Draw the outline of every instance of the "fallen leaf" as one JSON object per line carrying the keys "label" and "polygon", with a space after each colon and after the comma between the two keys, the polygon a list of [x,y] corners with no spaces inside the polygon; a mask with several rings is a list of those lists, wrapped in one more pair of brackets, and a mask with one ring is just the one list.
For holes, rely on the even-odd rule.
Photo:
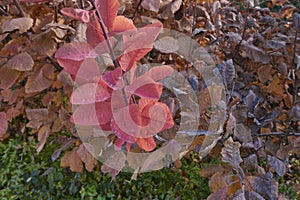
{"label": "fallen leaf", "polygon": [[77,172],[81,173],[83,170],[83,165],[81,159],[76,150],[74,150],[67,152],[62,158],[60,164],[61,167],[70,167],[71,171],[73,172]]}
{"label": "fallen leaf", "polygon": [[8,127],[7,119],[6,114],[5,112],[0,112],[0,138],[2,138],[5,134]]}
{"label": "fallen leaf", "polygon": [[34,62],[32,58],[27,52],[23,52],[11,58],[7,63],[7,67],[10,69],[14,69],[20,71],[29,71],[33,68],[34,64]]}
{"label": "fallen leaf", "polygon": [[31,28],[33,24],[33,20],[32,18],[24,17],[20,17],[22,18],[17,18],[5,21],[2,25],[1,24],[0,31],[1,33],[10,32],[15,30],[19,30],[20,35],[21,34],[25,32]]}

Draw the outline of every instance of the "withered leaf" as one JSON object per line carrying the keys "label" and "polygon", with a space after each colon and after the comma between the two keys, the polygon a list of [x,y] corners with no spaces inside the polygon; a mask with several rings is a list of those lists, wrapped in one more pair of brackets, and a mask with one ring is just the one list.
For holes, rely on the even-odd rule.
{"label": "withered leaf", "polygon": [[225,146],[222,150],[221,155],[222,153],[222,161],[226,162],[235,167],[239,166],[239,164],[243,161],[240,155],[240,151],[239,150],[241,146],[242,145],[238,142],[234,142],[232,138],[230,137],[227,141],[226,139],[224,146]]}
{"label": "withered leaf", "polygon": [[34,62],[32,58],[27,52],[23,52],[11,58],[7,63],[7,67],[10,69],[14,69],[20,71],[29,71],[33,68]]}
{"label": "withered leaf", "polygon": [[50,131],[51,124],[47,124],[47,125],[42,126],[39,131],[38,134],[38,139],[39,143],[37,144],[36,149],[37,153],[40,153],[44,146],[46,142],[48,137],[49,137],[50,133],[51,129]]}
{"label": "withered leaf", "polygon": [[7,119],[6,114],[5,112],[0,112],[0,138],[3,137],[6,132],[6,131],[8,127]]}
{"label": "withered leaf", "polygon": [[32,18],[24,17],[20,17],[22,18],[17,18],[6,21],[1,25],[0,30],[1,33],[10,32],[18,29],[21,34],[25,32],[31,28],[33,24],[33,20]]}
{"label": "withered leaf", "polygon": [[274,169],[279,176],[283,176],[284,175],[286,171],[286,167],[284,162],[277,158],[273,156],[268,155],[268,163],[272,169]]}
{"label": "withered leaf", "polygon": [[177,45],[177,40],[174,39],[174,38],[167,36],[162,38],[161,38],[155,41],[154,46],[157,50],[163,53],[169,53],[176,52],[179,48],[178,43]]}
{"label": "withered leaf", "polygon": [[52,82],[52,81],[46,78],[43,74],[43,69],[40,69],[31,76],[28,79],[25,85],[25,92],[28,93],[40,92],[47,88],[51,86]]}
{"label": "withered leaf", "polygon": [[252,181],[251,183],[252,189],[263,197],[267,199],[274,200],[276,200],[278,195],[278,183],[272,178],[272,174],[268,172],[264,176],[260,177],[255,177]]}
{"label": "withered leaf", "polygon": [[77,152],[76,150],[73,150],[68,152],[62,157],[60,165],[62,167],[70,167],[71,171],[74,172],[82,172],[83,170],[83,164],[80,157]]}
{"label": "withered leaf", "polygon": [[143,0],[141,6],[146,9],[154,12],[158,12],[160,7],[160,0]]}
{"label": "withered leaf", "polygon": [[97,164],[97,161],[86,148],[85,145],[91,145],[89,144],[81,144],[77,150],[77,152],[82,161],[86,164],[85,165],[86,170],[91,172]]}
{"label": "withered leaf", "polygon": [[270,59],[267,53],[261,49],[253,45],[249,44],[247,44],[246,46],[245,44],[246,57],[247,57],[255,61],[255,62],[268,63],[269,63]]}
{"label": "withered leaf", "polygon": [[6,66],[2,66],[0,69],[0,89],[7,89],[9,88],[15,83],[18,78],[20,74],[21,73],[17,71],[12,69],[8,69]]}
{"label": "withered leaf", "polygon": [[232,59],[228,59],[230,60],[224,61],[218,65],[218,69],[222,77],[225,84],[226,85],[230,84],[233,80],[235,78],[236,74],[235,68],[233,64],[233,60]]}
{"label": "withered leaf", "polygon": [[159,17],[163,19],[165,19],[169,18],[178,10],[179,10],[182,3],[182,0],[174,0],[163,6],[162,7],[160,10],[160,12]]}
{"label": "withered leaf", "polygon": [[26,113],[26,117],[27,115],[28,120],[34,120],[41,121],[45,119],[48,115],[48,109],[44,108],[40,109],[31,109],[27,108],[25,111]]}
{"label": "withered leaf", "polygon": [[234,135],[239,141],[243,142],[243,144],[249,143],[252,142],[251,131],[251,129],[247,127],[242,123],[238,123],[240,124],[237,124],[235,128]]}
{"label": "withered leaf", "polygon": [[114,180],[117,175],[123,168],[125,166],[126,156],[122,151],[118,151],[107,159],[103,164],[101,168],[101,171],[104,173],[110,173],[112,177]]}

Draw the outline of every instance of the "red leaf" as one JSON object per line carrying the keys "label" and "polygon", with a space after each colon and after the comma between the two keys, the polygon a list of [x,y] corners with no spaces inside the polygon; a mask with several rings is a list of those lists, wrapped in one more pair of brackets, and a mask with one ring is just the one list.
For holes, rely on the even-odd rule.
{"label": "red leaf", "polygon": [[91,58],[86,58],[78,67],[78,69],[76,73],[76,80],[75,78],[76,83],[80,85],[86,83],[92,82],[96,82],[99,78],[101,75],[98,63],[95,59]]}
{"label": "red leaf", "polygon": [[160,97],[162,93],[162,84],[154,81],[149,77],[147,76],[141,76],[133,81],[133,83],[128,86],[125,87],[125,90],[130,93],[133,94],[135,94],[143,98],[147,98],[155,100],[158,100]]}
{"label": "red leaf", "polygon": [[123,49],[123,54],[119,57],[119,62],[123,70],[126,71],[130,70],[135,64],[136,63],[134,62],[139,60],[150,51],[152,50],[154,41],[157,36],[162,28],[162,24],[159,22],[145,26],[137,31],[130,31],[130,32],[126,34],[125,33],[123,38],[124,42],[122,49]]}
{"label": "red leaf", "polygon": [[95,104],[96,113],[98,121],[100,125],[104,125],[110,123],[112,117],[112,113],[111,106],[110,102],[99,102]]}
{"label": "red leaf", "polygon": [[98,12],[99,12],[104,23],[107,28],[110,29],[113,27],[113,23],[119,9],[120,5],[118,1],[119,0],[95,0],[95,5]]}
{"label": "red leaf", "polygon": [[150,77],[155,81],[160,80],[168,76],[172,75],[174,71],[172,67],[168,65],[163,65],[161,66],[157,66],[150,69],[149,72],[145,73],[144,76],[148,76]]}
{"label": "red leaf", "polygon": [[76,75],[82,63],[82,61],[76,61],[68,59],[57,59],[58,63],[63,67],[65,71],[72,75]]}
{"label": "red leaf", "polygon": [[89,18],[89,11],[81,9],[67,8],[63,8],[61,11],[61,13],[67,16],[83,22],[88,23],[90,19]]}
{"label": "red leaf", "polygon": [[77,107],[70,120],[74,123],[79,125],[90,126],[98,126],[99,124],[99,122],[96,113],[95,104],[84,104]]}
{"label": "red leaf", "polygon": [[93,103],[107,100],[110,96],[110,94],[102,87],[97,83],[88,83],[79,87],[72,93],[71,98],[70,100],[72,104],[89,104]]}
{"label": "red leaf", "polygon": [[[102,79],[110,88],[114,89],[118,89],[124,87],[124,85],[122,77],[122,69],[119,67],[111,71],[107,72],[103,74]],[[117,87],[116,85],[117,83]]]}
{"label": "red leaf", "polygon": [[113,132],[118,138],[130,143],[134,143],[136,139],[136,138],[130,135],[129,135],[126,133],[121,129],[120,129],[114,119],[112,119],[111,124],[111,128]]}
{"label": "red leaf", "polygon": [[134,95],[135,94],[143,98],[153,99],[154,100],[158,100],[160,97],[162,93],[162,84],[160,83],[149,83],[151,84],[146,84],[138,88],[134,91]]}
{"label": "red leaf", "polygon": [[88,25],[86,32],[87,42],[93,47],[95,47],[102,42],[106,40],[105,39],[102,30],[98,21],[92,20]]}
{"label": "red leaf", "polygon": [[127,18],[123,16],[117,16],[114,21],[113,24],[112,28],[109,33],[110,36],[113,36],[115,34],[120,33],[131,30],[136,30],[136,28],[134,24]]}
{"label": "red leaf", "polygon": [[7,119],[6,114],[5,112],[0,112],[0,138],[3,137],[6,132],[6,131],[8,127]]}
{"label": "red leaf", "polygon": [[138,138],[136,142],[140,148],[144,149],[146,151],[151,151],[155,149],[156,145],[155,141],[153,137],[149,137],[147,138]]}
{"label": "red leaf", "polygon": [[67,44],[62,47],[56,52],[55,57],[55,58],[60,59],[67,59],[76,61],[80,61],[85,59],[88,58],[95,58],[98,56],[94,50],[93,50],[92,46],[87,43],[83,42],[73,42],[68,44]]}
{"label": "red leaf", "polygon": [[122,146],[122,145],[126,142],[118,138],[114,141],[115,149],[118,150],[116,151],[121,150]]}

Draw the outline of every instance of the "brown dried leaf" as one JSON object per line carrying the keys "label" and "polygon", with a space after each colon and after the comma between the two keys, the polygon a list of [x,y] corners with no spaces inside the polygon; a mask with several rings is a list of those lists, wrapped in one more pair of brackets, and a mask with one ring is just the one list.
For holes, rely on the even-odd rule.
{"label": "brown dried leaf", "polygon": [[20,35],[21,34],[25,32],[31,28],[33,24],[33,20],[32,18],[24,17],[20,17],[22,18],[17,18],[6,21],[1,25],[0,30],[1,33],[10,32],[15,30],[19,30]]}
{"label": "brown dried leaf", "polygon": [[234,142],[232,138],[230,137],[229,139],[225,141],[224,146],[225,146],[222,150],[221,155],[222,153],[222,161],[226,162],[235,167],[239,166],[239,164],[243,161],[240,155],[240,151],[239,150],[241,146],[242,145],[238,142]]}
{"label": "brown dried leaf", "polygon": [[14,84],[18,78],[20,74],[21,73],[15,70],[9,69],[5,66],[2,66],[0,69],[0,89],[7,89],[11,87]]}
{"label": "brown dried leaf", "polygon": [[174,38],[167,36],[162,38],[161,38],[155,41],[154,46],[157,50],[163,53],[171,53],[176,52],[179,48],[178,43],[177,45],[177,40],[174,39]]}
{"label": "brown dried leaf", "polygon": [[268,54],[267,54],[261,49],[253,45],[249,44],[247,44],[246,46],[245,44],[246,57],[250,58],[250,59],[254,60],[254,62],[268,63],[270,62],[270,58],[269,58]]}
{"label": "brown dried leaf", "polygon": [[0,112],[0,138],[2,138],[5,134],[7,130],[8,126],[6,114],[5,112]]}
{"label": "brown dried leaf", "polygon": [[243,144],[252,143],[251,129],[248,127],[247,127],[242,123],[238,123],[240,124],[237,124],[235,128],[234,135],[237,139],[243,143]]}
{"label": "brown dried leaf", "polygon": [[37,144],[36,149],[37,153],[39,154],[43,148],[46,142],[48,137],[49,137],[51,129],[50,131],[50,129],[51,125],[49,124],[42,126],[39,131],[38,134],[38,139],[39,143]]}
{"label": "brown dried leaf", "polygon": [[11,58],[7,63],[7,67],[10,69],[14,69],[20,71],[29,71],[33,68],[34,64],[34,62],[32,58],[27,52],[23,52]]}
{"label": "brown dried leaf", "polygon": [[160,6],[160,0],[143,0],[141,6],[146,9],[154,12],[158,13]]}
{"label": "brown dried leaf", "polygon": [[77,150],[77,152],[82,161],[86,164],[85,165],[86,170],[91,172],[97,164],[97,161],[86,148],[85,145],[91,145],[87,143],[85,144],[81,144]]}
{"label": "brown dried leaf", "polygon": [[101,167],[101,171],[104,173],[110,173],[112,177],[112,179],[116,179],[115,178],[120,171],[122,170],[125,165],[126,160],[126,156],[123,151],[119,151],[117,152],[111,156],[105,161]]}
{"label": "brown dried leaf", "polygon": [[212,176],[216,173],[218,172],[223,173],[225,170],[226,169],[222,166],[218,164],[212,164],[208,166],[203,168],[200,170],[200,174],[202,177],[206,177],[207,178]]}
{"label": "brown dried leaf", "polygon": [[267,199],[275,200],[278,196],[278,183],[272,178],[272,174],[270,173],[266,173],[265,175],[261,177],[254,177],[251,183],[252,189],[263,197]]}
{"label": "brown dried leaf", "polygon": [[83,164],[80,157],[77,152],[76,150],[73,150],[68,152],[62,157],[60,165],[62,167],[70,167],[71,171],[74,172],[80,172],[80,174],[83,170]]}
{"label": "brown dried leaf", "polygon": [[48,114],[48,109],[45,108],[41,109],[30,109],[28,108],[25,110],[27,118],[31,121],[32,120],[41,121],[47,118]]}
{"label": "brown dried leaf", "polygon": [[165,5],[160,9],[160,12],[159,17],[163,19],[166,19],[172,17],[175,12],[180,9],[181,3],[182,5],[182,0],[176,0],[172,1]]}
{"label": "brown dried leaf", "polygon": [[276,171],[276,173],[280,176],[284,176],[284,175],[286,171],[286,167],[284,162],[277,158],[273,156],[268,155],[268,163],[272,169]]}
{"label": "brown dried leaf", "polygon": [[43,72],[43,68],[39,70],[34,74],[28,78],[28,79],[25,86],[25,92],[28,93],[40,92],[47,88],[51,86],[52,83],[53,82],[45,77],[44,78]]}

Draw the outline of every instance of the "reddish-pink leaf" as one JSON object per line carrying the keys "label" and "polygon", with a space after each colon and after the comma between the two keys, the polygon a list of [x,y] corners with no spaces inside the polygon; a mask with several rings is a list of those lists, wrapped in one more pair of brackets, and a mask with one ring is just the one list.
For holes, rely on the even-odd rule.
{"label": "reddish-pink leaf", "polygon": [[0,138],[3,137],[7,130],[8,126],[8,124],[6,114],[5,112],[0,112]]}
{"label": "reddish-pink leaf", "polygon": [[173,74],[174,71],[172,67],[168,65],[164,65],[160,66],[154,67],[149,70],[149,72],[145,73],[145,76],[149,76],[150,77],[155,81],[160,80]]}
{"label": "reddish-pink leaf", "polygon": [[156,145],[155,141],[153,137],[149,137],[147,138],[138,138],[136,142],[140,148],[144,149],[146,151],[151,151],[155,149]]}
{"label": "reddish-pink leaf", "polygon": [[111,128],[113,132],[118,138],[130,143],[134,143],[136,139],[136,138],[130,135],[129,135],[120,128],[119,127],[117,123],[116,123],[114,119],[112,119],[111,124]]}
{"label": "reddish-pink leaf", "polygon": [[106,40],[105,39],[102,30],[98,21],[96,20],[92,20],[88,25],[86,32],[87,42],[93,47],[95,47],[102,42]]}
{"label": "reddish-pink leaf", "polygon": [[127,18],[123,16],[117,16],[114,21],[113,24],[113,26],[109,33],[110,36],[113,36],[115,34],[120,33],[131,30],[136,30],[136,28],[134,24]]}
{"label": "reddish-pink leaf", "polygon": [[91,58],[88,58],[84,60],[79,67],[78,71],[77,72],[75,82],[80,85],[85,83],[94,82],[95,82],[100,79],[99,78],[101,75],[98,63],[95,59]]}
{"label": "reddish-pink leaf", "polygon": [[95,5],[97,10],[100,14],[105,25],[108,29],[111,29],[113,27],[113,23],[119,9],[120,5],[118,1],[119,0],[95,0]]}
{"label": "reddish-pink leaf", "polygon": [[155,100],[158,100],[160,97],[162,93],[162,84],[154,81],[149,77],[147,76],[142,76],[134,80],[134,82],[128,86],[125,87],[125,90],[130,93],[133,94],[135,94],[143,98],[147,98]]}
{"label": "reddish-pink leaf", "polygon": [[114,89],[118,89],[124,87],[124,83],[122,77],[122,73],[123,75],[122,69],[119,67],[111,71],[105,72],[102,77],[102,79],[110,88]]}
{"label": "reddish-pink leaf", "polygon": [[76,61],[68,59],[57,59],[58,63],[63,67],[65,71],[72,75],[76,75],[79,69],[80,68],[83,61]]}
{"label": "reddish-pink leaf", "polygon": [[93,103],[107,100],[110,96],[110,94],[101,86],[97,83],[88,83],[81,86],[80,86],[72,93],[71,98],[70,100],[72,104],[89,104]]}
{"label": "reddish-pink leaf", "polygon": [[[29,77],[25,85],[25,92],[28,93],[40,92],[47,88],[51,86],[52,83],[53,82],[45,77],[44,78],[43,72],[43,68],[41,69],[31,76]],[[46,67],[48,66],[43,66]]]}
{"label": "reddish-pink leaf", "polygon": [[63,8],[61,11],[61,13],[69,17],[79,20],[83,22],[88,23],[90,19],[89,18],[89,11],[81,9],[67,8]]}
{"label": "reddish-pink leaf", "polygon": [[159,22],[145,26],[137,31],[130,31],[130,33],[126,34],[125,33],[123,37],[124,43],[122,48],[123,50],[123,54],[119,57],[119,62],[123,70],[126,71],[130,70],[135,64],[135,62],[139,60],[145,55],[153,48],[153,44],[155,39],[158,35],[160,31],[162,28],[162,24]]}
{"label": "reddish-pink leaf", "polygon": [[147,84],[143,85],[135,90],[134,93],[135,94],[143,98],[153,99],[154,100],[158,100],[160,97],[162,93],[162,84],[160,83],[149,83],[151,84]]}
{"label": "reddish-pink leaf", "polygon": [[100,125],[104,125],[110,123],[112,117],[112,113],[111,106],[110,102],[97,102],[95,105],[96,113],[98,121]]}
{"label": "reddish-pink leaf", "polygon": [[125,141],[118,138],[114,141],[115,149],[118,150],[116,151],[121,150],[122,146],[125,142]]}
{"label": "reddish-pink leaf", "polygon": [[67,59],[76,61],[80,61],[89,58],[95,58],[98,56],[90,44],[83,42],[73,42],[68,44],[67,44],[62,47],[56,52],[55,57],[55,58],[60,59]]}
{"label": "reddish-pink leaf", "polygon": [[95,104],[83,104],[76,108],[70,120],[72,122],[79,125],[90,126],[98,126],[99,124],[96,113]]}
{"label": "reddish-pink leaf", "polygon": [[10,69],[14,69],[20,71],[29,71],[33,68],[34,64],[34,62],[32,58],[27,52],[24,52],[17,55],[10,59],[7,63],[7,67]]}

